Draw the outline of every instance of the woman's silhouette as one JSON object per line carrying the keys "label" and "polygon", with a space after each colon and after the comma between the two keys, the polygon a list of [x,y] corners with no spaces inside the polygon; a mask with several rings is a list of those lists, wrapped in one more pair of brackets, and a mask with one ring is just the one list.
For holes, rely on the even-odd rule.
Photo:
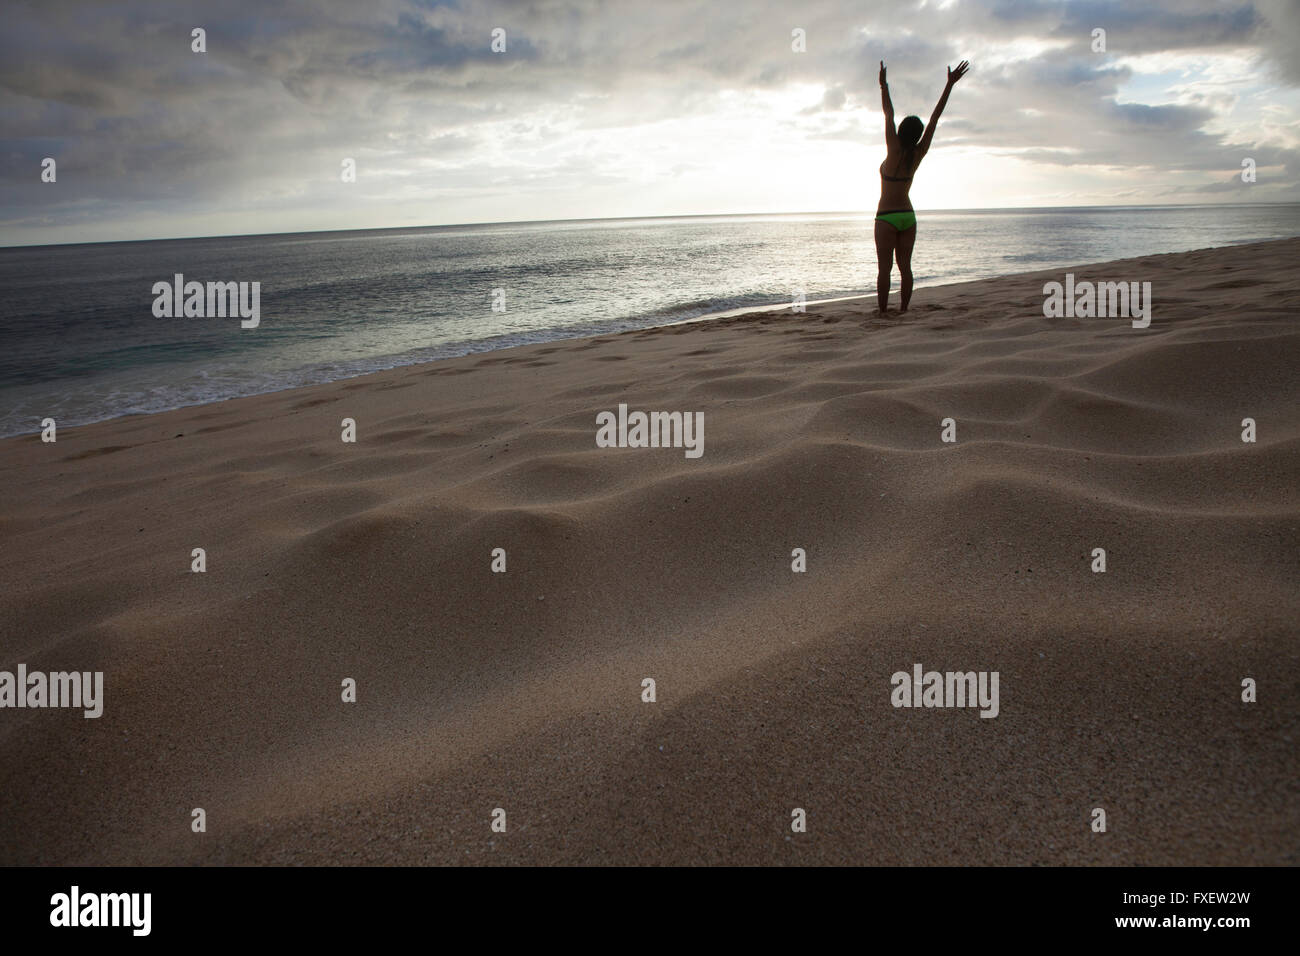
{"label": "woman's silhouette", "polygon": [[956,69],[949,68],[947,84],[924,131],[919,117],[909,114],[895,130],[894,113],[886,79],[886,69],[882,60],[879,75],[886,126],[887,157],[880,167],[881,195],[875,222],[875,240],[878,257],[878,308],[881,313],[886,312],[891,280],[892,265],[896,256],[901,276],[901,311],[907,311],[913,287],[911,256],[916,236],[916,219],[909,197],[911,181],[917,168],[929,149],[937,123],[954,85],[969,70],[969,62],[963,60]]}

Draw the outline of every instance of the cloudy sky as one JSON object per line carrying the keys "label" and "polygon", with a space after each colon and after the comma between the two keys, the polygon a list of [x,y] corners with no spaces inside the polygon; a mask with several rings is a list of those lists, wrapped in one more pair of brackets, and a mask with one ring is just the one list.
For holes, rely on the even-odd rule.
{"label": "cloudy sky", "polygon": [[[806,2],[795,0],[536,0],[505,2],[404,0],[79,2],[6,0],[0,44],[0,245],[570,218],[875,209],[883,147],[877,61],[887,61],[896,110],[929,118],[949,65],[969,58],[973,70],[956,88],[912,197],[918,209],[1028,206],[1300,200],[1300,4],[1294,0],[917,0]],[[1258,182],[1241,182],[1241,163],[1254,159]],[[206,53],[192,51],[192,29],[206,30]],[[41,182],[44,158],[56,160],[56,182]],[[342,182],[343,160],[355,160],[356,182]],[[505,53],[490,49],[497,28],[505,30]],[[1105,52],[1093,51],[1096,29],[1105,30]],[[795,30],[804,31],[806,51],[792,50]]]}

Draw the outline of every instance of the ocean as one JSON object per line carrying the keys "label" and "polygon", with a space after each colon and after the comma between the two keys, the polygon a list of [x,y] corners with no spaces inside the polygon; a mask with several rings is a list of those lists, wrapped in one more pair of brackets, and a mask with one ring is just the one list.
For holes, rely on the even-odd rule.
{"label": "ocean", "polygon": [[[567,221],[8,248],[0,251],[0,437],[39,431],[42,418],[73,425],[346,378],[386,368],[529,343],[666,324],[735,309],[789,303],[797,292],[812,300],[874,293],[876,267],[871,214],[808,214]],[[1053,208],[921,212],[913,266],[918,287],[1013,273],[1300,235],[1300,204]],[[155,317],[153,285],[180,274],[189,282],[260,282],[260,323],[243,329],[238,318]]]}

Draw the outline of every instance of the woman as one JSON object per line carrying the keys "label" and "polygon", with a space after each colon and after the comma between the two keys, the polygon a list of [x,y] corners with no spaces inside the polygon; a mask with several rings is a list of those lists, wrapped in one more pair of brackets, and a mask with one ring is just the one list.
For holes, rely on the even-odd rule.
{"label": "woman", "polygon": [[891,280],[892,263],[896,256],[901,276],[902,313],[907,311],[913,287],[911,257],[916,235],[916,219],[909,197],[911,181],[916,169],[930,148],[935,128],[953,86],[969,70],[969,62],[963,60],[955,70],[949,68],[946,86],[924,131],[919,117],[910,114],[895,130],[894,113],[886,79],[886,69],[882,60],[879,75],[886,126],[887,157],[880,167],[882,185],[875,225],[875,240],[878,257],[878,307],[880,314],[886,312]]}

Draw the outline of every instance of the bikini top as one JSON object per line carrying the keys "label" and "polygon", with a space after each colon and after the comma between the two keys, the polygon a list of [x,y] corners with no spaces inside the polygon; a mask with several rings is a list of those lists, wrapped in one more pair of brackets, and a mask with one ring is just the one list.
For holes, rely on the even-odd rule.
{"label": "bikini top", "polygon": [[909,182],[913,179],[911,175],[905,177],[896,177],[885,174],[883,170],[883,162],[881,165],[880,174],[883,180],[890,182]]}
{"label": "bikini top", "polygon": [[889,182],[909,182],[912,180],[912,176],[902,177],[895,177],[884,174],[883,169],[879,171],[882,179]]}

